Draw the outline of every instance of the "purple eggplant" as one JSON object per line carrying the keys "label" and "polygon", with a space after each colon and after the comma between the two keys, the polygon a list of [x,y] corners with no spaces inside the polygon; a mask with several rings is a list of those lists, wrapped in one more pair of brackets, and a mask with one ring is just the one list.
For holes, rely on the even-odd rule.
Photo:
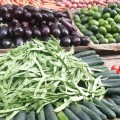
{"label": "purple eggplant", "polygon": [[8,26],[4,26],[0,27],[0,38],[4,38],[8,36]]}
{"label": "purple eggplant", "polygon": [[38,28],[37,26],[34,26],[32,29],[33,36],[39,38],[41,37],[41,32]]}
{"label": "purple eggplant", "polygon": [[81,42],[81,38],[78,36],[71,36],[71,44],[75,46],[80,46]]}
{"label": "purple eggplant", "polygon": [[21,37],[19,36],[23,36],[24,32],[24,29],[20,26],[15,26],[13,30],[13,34],[16,36]]}
{"label": "purple eggplant", "polygon": [[50,35],[50,28],[47,26],[45,25],[41,27],[41,31],[43,37],[44,35],[46,37]]}
{"label": "purple eggplant", "polygon": [[53,21],[54,23],[55,19],[55,18],[53,14],[52,13],[48,13],[48,20]]}
{"label": "purple eggplant", "polygon": [[24,33],[26,38],[31,38],[32,36],[32,30],[28,27],[24,27]]}
{"label": "purple eggplant", "polygon": [[53,39],[50,37],[42,37],[42,40],[47,42],[48,41]]}
{"label": "purple eggplant", "polygon": [[50,21],[46,24],[50,27],[52,25],[56,24]]}
{"label": "purple eggplant", "polygon": [[0,12],[3,14],[8,12],[8,10],[6,6],[1,6],[0,8]]}
{"label": "purple eggplant", "polygon": [[71,39],[68,37],[63,37],[61,40],[61,46],[66,47],[70,46],[71,42]]}
{"label": "purple eggplant", "polygon": [[32,16],[33,15],[29,12],[25,12],[27,13],[24,13],[24,19],[27,20],[31,20]]}
{"label": "purple eggplant", "polygon": [[69,18],[65,18],[63,17],[58,19],[60,20],[58,21],[61,21],[61,19],[65,19],[67,22],[72,23],[72,22]]}
{"label": "purple eggplant", "polygon": [[83,46],[87,46],[90,42],[90,41],[89,37],[85,36],[82,36],[81,39],[81,43]]}
{"label": "purple eggplant", "polygon": [[53,10],[47,9],[48,8],[43,8],[42,7],[41,12],[53,13]]}
{"label": "purple eggplant", "polygon": [[0,23],[1,23],[5,22],[3,21],[3,17],[0,17]]}
{"label": "purple eggplant", "polygon": [[59,45],[61,41],[60,38],[56,38],[56,39],[58,43]]}
{"label": "purple eggplant", "polygon": [[34,12],[38,12],[40,10],[37,8],[29,5],[25,5],[27,6],[24,6],[24,10],[25,9],[28,11],[33,13]]}
{"label": "purple eggplant", "polygon": [[59,11],[55,11],[57,12],[54,12],[55,17],[59,18],[62,17],[68,17],[67,14],[64,13]]}
{"label": "purple eggplant", "polygon": [[76,30],[74,26],[66,20],[62,18],[61,21],[62,24],[71,32],[75,30]]}
{"label": "purple eggplant", "polygon": [[15,26],[19,24],[19,21],[17,19],[13,18],[12,22],[12,26],[13,25]]}
{"label": "purple eggplant", "polygon": [[12,15],[11,14],[7,12],[7,14],[6,12],[3,16],[3,19],[6,21],[8,21],[12,20]]}
{"label": "purple eggplant", "polygon": [[55,37],[59,38],[61,34],[61,32],[57,25],[56,24],[52,24],[50,28],[51,28],[51,34]]}
{"label": "purple eggplant", "polygon": [[48,20],[48,13],[43,12],[42,15],[43,20]]}
{"label": "purple eggplant", "polygon": [[22,22],[22,27],[28,27],[29,26],[28,22]]}
{"label": "purple eggplant", "polygon": [[11,14],[13,11],[13,6],[11,4],[7,4],[5,5],[4,5]]}
{"label": "purple eggplant", "polygon": [[14,39],[14,42],[16,47],[21,46],[25,43],[23,39],[24,38],[18,37]]}
{"label": "purple eggplant", "polygon": [[27,38],[26,40],[25,38],[25,41],[30,43],[33,44],[34,44],[34,42],[31,38]]}
{"label": "purple eggplant", "polygon": [[80,36],[80,34],[76,31],[72,31],[71,35],[74,36]]}
{"label": "purple eggplant", "polygon": [[13,34],[13,28],[15,28],[11,25],[9,25],[8,28],[8,34],[11,38]]}
{"label": "purple eggplant", "polygon": [[11,48],[11,39],[9,38],[4,38],[1,40],[1,44],[3,48],[8,49],[6,48]]}
{"label": "purple eggplant", "polygon": [[43,17],[41,13],[40,12],[36,12],[32,14],[33,18],[39,22],[40,21],[42,21],[42,17]]}
{"label": "purple eggplant", "polygon": [[61,24],[58,25],[58,26],[61,32],[61,35],[62,37],[70,35],[69,34],[69,32],[65,26]]}
{"label": "purple eggplant", "polygon": [[36,20],[35,19],[31,19],[29,22],[30,25],[34,26],[36,24]]}
{"label": "purple eggplant", "polygon": [[47,25],[47,21],[43,20],[41,23],[41,25]]}

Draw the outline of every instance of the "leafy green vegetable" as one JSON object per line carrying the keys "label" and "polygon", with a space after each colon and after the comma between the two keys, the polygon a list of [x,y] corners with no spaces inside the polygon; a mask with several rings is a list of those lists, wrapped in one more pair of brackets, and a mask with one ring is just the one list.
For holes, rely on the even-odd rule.
{"label": "leafy green vegetable", "polygon": [[[65,52],[58,44],[55,40],[49,41],[46,43],[35,40],[35,44],[26,43],[26,44],[11,51],[5,55],[0,56],[0,116],[7,116],[7,120],[8,120],[16,114],[21,110],[35,110],[38,114],[42,108],[49,103],[53,103],[56,107],[55,111],[58,112],[60,111],[70,104],[70,103],[75,102],[82,100],[91,99],[95,97],[100,97],[105,94],[105,90],[103,86],[102,87],[100,76],[96,80],[93,76],[93,73],[91,68],[85,63],[78,59],[73,56],[74,51],[73,47],[69,52]],[[80,83],[84,83],[84,85]]]}

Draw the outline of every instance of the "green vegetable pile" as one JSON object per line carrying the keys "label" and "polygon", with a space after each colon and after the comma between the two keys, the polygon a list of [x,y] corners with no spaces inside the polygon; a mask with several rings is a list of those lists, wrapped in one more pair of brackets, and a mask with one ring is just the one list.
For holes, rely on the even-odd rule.
{"label": "green vegetable pile", "polygon": [[11,51],[5,55],[0,56],[0,117],[7,116],[7,120],[11,119],[14,116],[21,110],[34,110],[38,113],[42,107],[49,103],[53,103],[56,107],[55,112],[59,112],[71,103],[74,102],[91,99],[95,97],[102,97],[106,91],[102,85],[100,77],[95,79],[92,70],[88,65],[72,55],[74,51],[73,47],[69,52],[65,52],[58,44],[55,40],[51,40],[46,43],[36,40],[34,40],[36,44],[32,44],[28,43],[15,49]]}

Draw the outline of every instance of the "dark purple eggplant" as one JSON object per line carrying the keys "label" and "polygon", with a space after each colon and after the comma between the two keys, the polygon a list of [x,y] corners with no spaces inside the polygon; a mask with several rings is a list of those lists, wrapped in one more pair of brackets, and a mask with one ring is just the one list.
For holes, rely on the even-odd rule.
{"label": "dark purple eggplant", "polygon": [[52,24],[54,25],[51,25],[50,29],[51,27],[51,34],[55,37],[59,38],[61,34],[61,32],[57,25],[56,24]]}
{"label": "dark purple eggplant", "polygon": [[14,25],[15,26],[19,24],[19,21],[18,20],[14,18],[12,21],[12,25]]}
{"label": "dark purple eggplant", "polygon": [[41,12],[53,13],[53,10],[47,9],[48,8],[43,8],[42,7]]}
{"label": "dark purple eggplant", "polygon": [[6,48],[11,48],[11,39],[9,38],[4,38],[1,40],[1,44],[3,48],[8,49]]}
{"label": "dark purple eggplant", "polygon": [[57,12],[54,12],[55,17],[59,18],[62,17],[68,17],[67,14],[64,13],[59,11],[55,11]]}
{"label": "dark purple eggplant", "polygon": [[24,7],[19,6],[15,8],[17,9],[15,10],[17,10],[20,11],[18,10],[23,11],[24,9]]}
{"label": "dark purple eggplant", "polygon": [[7,7],[8,10],[11,14],[13,11],[13,6],[11,4],[7,4],[3,6]]}
{"label": "dark purple eggplant", "polygon": [[41,36],[41,32],[38,28],[37,26],[34,26],[32,29],[33,36],[36,37],[40,38]]}
{"label": "dark purple eggplant", "polygon": [[13,34],[13,28],[15,28],[11,25],[9,25],[8,28],[8,33],[11,38]]}
{"label": "dark purple eggplant", "polygon": [[30,43],[33,44],[34,44],[34,42],[31,38],[27,38],[26,40],[25,38],[25,41]]}
{"label": "dark purple eggplant", "polygon": [[49,27],[44,25],[44,26],[41,27],[41,32],[42,36],[45,36],[46,37],[50,35],[50,28]]}
{"label": "dark purple eggplant", "polygon": [[25,5],[27,6],[24,6],[24,9],[28,10],[28,11],[33,13],[34,12],[39,12],[39,9],[35,7],[29,5]]}
{"label": "dark purple eggplant", "polygon": [[54,23],[55,19],[55,18],[53,14],[52,13],[48,13],[48,20],[53,21]]}
{"label": "dark purple eggplant", "polygon": [[31,19],[29,22],[30,25],[34,26],[36,24],[36,20],[35,19]]}
{"label": "dark purple eggplant", "polygon": [[3,19],[6,21],[8,21],[12,20],[12,15],[11,14],[7,12],[7,14],[6,12],[3,16]]}
{"label": "dark purple eggplant", "polygon": [[24,42],[23,38],[19,37],[18,37],[14,39],[15,46],[18,47],[16,46],[21,46],[25,43]]}
{"label": "dark purple eggplant", "polygon": [[22,22],[22,27],[28,27],[29,26],[28,22]]}
{"label": "dark purple eggplant", "polygon": [[75,46],[80,46],[81,42],[81,38],[78,36],[71,36],[71,44]]}
{"label": "dark purple eggplant", "polygon": [[49,27],[54,24],[56,24],[50,21],[46,24],[49,26]]}
{"label": "dark purple eggplant", "polygon": [[26,39],[27,38],[31,38],[32,36],[32,30],[28,27],[24,27],[24,31]]}
{"label": "dark purple eggplant", "polygon": [[0,7],[0,12],[3,14],[8,12],[8,11],[7,7],[3,6]]}
{"label": "dark purple eggplant", "polygon": [[43,20],[48,20],[48,13],[43,12],[42,15]]}
{"label": "dark purple eggplant", "polygon": [[47,42],[48,41],[53,39],[50,37],[42,37],[42,40]]}
{"label": "dark purple eggplant", "polygon": [[90,42],[90,41],[89,37],[85,36],[82,36],[81,39],[81,43],[83,46],[87,46]]}
{"label": "dark purple eggplant", "polygon": [[70,46],[71,42],[71,39],[68,37],[63,37],[61,40],[61,46],[66,47]]}
{"label": "dark purple eggplant", "polygon": [[13,30],[13,33],[14,35],[19,37],[24,35],[24,29],[20,26],[15,26]]}
{"label": "dark purple eggplant", "polygon": [[30,12],[26,12],[25,14],[24,12],[24,19],[26,20],[30,20],[32,18],[32,14]]}
{"label": "dark purple eggplant", "polygon": [[72,31],[71,35],[74,36],[80,36],[80,34],[76,31]]}
{"label": "dark purple eggplant", "polygon": [[59,45],[61,41],[60,38],[56,38],[56,39],[58,43]]}
{"label": "dark purple eggplant", "polygon": [[58,21],[61,21],[61,19],[64,19],[70,23],[72,23],[72,22],[69,18],[65,18],[63,17],[58,19],[60,20]]}
{"label": "dark purple eggplant", "polygon": [[36,12],[32,14],[33,18],[38,21],[42,21],[42,17],[43,17],[41,13],[40,12]]}
{"label": "dark purple eggplant", "polygon": [[43,20],[41,23],[41,25],[47,25],[47,21]]}
{"label": "dark purple eggplant", "polygon": [[70,32],[71,32],[75,30],[76,30],[74,26],[70,23],[64,19],[62,17],[61,22]]}
{"label": "dark purple eggplant", "polygon": [[58,26],[61,32],[61,35],[62,37],[70,35],[69,34],[69,32],[65,26],[61,24],[58,25]]}
{"label": "dark purple eggplant", "polygon": [[4,38],[8,36],[8,26],[4,26],[0,27],[0,38]]}
{"label": "dark purple eggplant", "polygon": [[0,23],[3,23],[3,17],[0,17]]}

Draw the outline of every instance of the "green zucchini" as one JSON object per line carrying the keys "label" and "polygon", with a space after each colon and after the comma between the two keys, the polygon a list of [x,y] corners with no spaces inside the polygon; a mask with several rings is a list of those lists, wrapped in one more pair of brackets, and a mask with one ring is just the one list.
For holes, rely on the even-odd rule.
{"label": "green zucchini", "polygon": [[96,113],[103,119],[101,120],[106,120],[107,119],[106,115],[105,115],[96,107],[94,103],[86,101],[85,100],[82,104]]}
{"label": "green zucchini", "polygon": [[115,87],[117,88],[108,88],[106,94],[107,95],[120,95],[120,87]]}
{"label": "green zucchini", "polygon": [[115,102],[115,104],[119,105],[120,107],[120,99],[112,97],[111,99]]}
{"label": "green zucchini", "polygon": [[32,111],[31,112],[27,114],[26,120],[36,120],[35,117],[35,113],[36,112]]}
{"label": "green zucchini", "polygon": [[68,118],[63,111],[59,111],[61,112],[57,113],[57,116],[59,120],[70,120]]}
{"label": "green zucchini", "polygon": [[0,120],[7,120],[4,118],[0,118]]}
{"label": "green zucchini", "polygon": [[46,105],[44,109],[46,120],[58,120],[57,116],[54,111],[54,109],[52,105],[53,104],[50,104]]}
{"label": "green zucchini", "polygon": [[41,110],[37,115],[37,120],[45,120],[45,116],[44,109],[43,107]]}
{"label": "green zucchini", "polygon": [[102,80],[102,83],[119,83],[120,81],[119,79],[109,79],[105,80]]}
{"label": "green zucchini", "polygon": [[88,63],[95,61],[102,61],[102,62],[104,61],[100,58],[92,58],[94,59],[83,60],[81,61]]}
{"label": "green zucchini", "polygon": [[81,120],[91,120],[89,116],[79,108],[74,105],[70,105],[70,110]]}
{"label": "green zucchini", "polygon": [[118,82],[113,82],[115,83],[103,83],[103,86],[106,88],[113,88],[120,87],[120,82],[116,83]]}
{"label": "green zucchini", "polygon": [[20,111],[15,117],[14,119],[17,120],[26,120],[26,111]]}
{"label": "green zucchini", "polygon": [[94,55],[82,57],[80,58],[83,60],[88,60],[96,58],[100,58],[99,55],[96,54]]}
{"label": "green zucchini", "polygon": [[107,97],[107,101],[111,103],[112,105],[113,103],[113,109],[112,109],[115,113],[117,117],[120,117],[120,107],[117,105],[115,103],[112,99],[108,98]]}
{"label": "green zucchini", "polygon": [[96,105],[99,110],[104,114],[106,115],[108,119],[113,119],[117,116],[116,115],[112,110],[99,100],[100,99],[95,98],[93,101]]}
{"label": "green zucchini", "polygon": [[94,71],[98,71],[99,68],[100,71],[101,69],[100,73],[106,71],[108,71],[108,68],[107,67],[102,65],[97,65],[99,66],[91,66],[91,68],[96,69],[97,69],[97,70],[92,70]]}
{"label": "green zucchini", "polygon": [[69,119],[70,120],[80,120],[70,109],[66,108],[63,110],[66,115]]}
{"label": "green zucchini", "polygon": [[86,63],[90,66],[92,66],[103,65],[104,63],[104,61],[102,60],[92,60],[94,61],[89,61]]}
{"label": "green zucchini", "polygon": [[74,54],[74,56],[78,58],[86,56],[88,56],[96,54],[97,53],[93,50],[88,50],[81,52]]}
{"label": "green zucchini", "polygon": [[105,99],[102,99],[101,102],[111,109],[113,109],[113,104],[112,104]]}
{"label": "green zucchini", "polygon": [[103,78],[116,79],[120,79],[120,75],[118,74],[107,74],[103,76]]}
{"label": "green zucchini", "polygon": [[85,112],[91,119],[92,120],[102,120],[100,116],[93,111],[82,105],[80,105],[81,110]]}

